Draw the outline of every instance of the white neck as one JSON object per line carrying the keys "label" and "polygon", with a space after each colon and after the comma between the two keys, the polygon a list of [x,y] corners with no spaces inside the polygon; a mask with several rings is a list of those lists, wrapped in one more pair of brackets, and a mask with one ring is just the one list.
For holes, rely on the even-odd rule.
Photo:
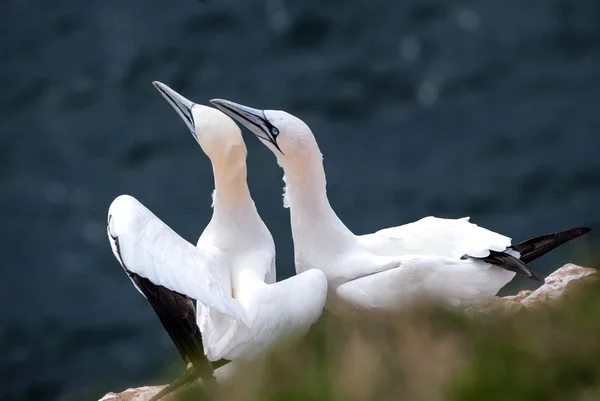
{"label": "white neck", "polygon": [[255,206],[250,194],[247,183],[247,177],[245,160],[236,160],[230,163],[224,162],[213,163],[213,169],[215,188],[213,217],[222,218],[236,218],[240,214],[250,216],[257,213]]}
{"label": "white neck", "polygon": [[213,212],[211,220],[198,240],[198,246],[204,243],[214,246],[230,256],[258,249],[273,249],[272,239],[268,230],[259,216],[250,194],[246,180],[246,169],[244,157],[240,160],[235,159],[228,163],[213,163],[215,187],[213,202]]}
{"label": "white neck", "polygon": [[320,154],[315,154],[299,163],[292,163],[282,160],[281,164],[284,168],[287,194],[289,200],[292,231],[297,254],[298,249],[323,250],[333,253],[355,241],[355,236],[338,217],[332,208],[327,197],[325,172]]}

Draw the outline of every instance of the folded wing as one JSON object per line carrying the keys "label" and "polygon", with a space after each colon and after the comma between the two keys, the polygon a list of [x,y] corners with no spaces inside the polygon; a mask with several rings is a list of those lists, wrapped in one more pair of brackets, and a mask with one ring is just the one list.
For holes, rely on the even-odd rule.
{"label": "folded wing", "polygon": [[[239,272],[240,279],[250,291],[242,291],[236,295],[247,311],[251,320],[251,325],[247,327],[237,324],[228,324],[217,319],[221,316],[209,315],[198,316],[199,325],[204,337],[205,351],[210,360],[223,358],[231,360],[252,358],[263,354],[280,342],[304,335],[322,314],[327,295],[327,278],[322,271],[313,269],[272,284],[265,283],[264,278],[253,269],[245,269]],[[221,323],[228,328],[223,334],[213,330]],[[253,261],[251,255],[247,261]]]}
{"label": "folded wing", "polygon": [[395,259],[396,266],[380,272],[355,279],[340,285],[336,290],[336,296],[358,309],[369,311],[391,312],[417,301],[431,300],[444,302],[454,306],[480,303],[493,296],[514,277],[515,273],[507,270],[495,268],[491,265],[476,259],[467,259],[463,260],[455,258],[424,255],[407,255]]}
{"label": "folded wing", "polygon": [[511,245],[511,238],[491,231],[469,222],[469,218],[453,219],[446,219],[429,216],[409,224],[380,230],[372,234],[364,235],[359,237],[368,249],[377,254],[388,256],[421,255],[441,256],[459,258],[465,255],[472,257],[482,258],[490,255],[490,251],[505,252]]}

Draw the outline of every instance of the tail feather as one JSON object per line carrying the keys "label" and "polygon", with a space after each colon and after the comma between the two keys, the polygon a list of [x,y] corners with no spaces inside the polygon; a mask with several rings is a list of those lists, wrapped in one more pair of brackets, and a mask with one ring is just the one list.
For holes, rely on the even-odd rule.
{"label": "tail feather", "polygon": [[512,271],[530,278],[534,279],[538,281],[543,281],[535,272],[528,267],[526,263],[507,253],[502,252],[490,251],[490,255],[486,257],[481,259],[486,262],[497,266],[507,270]]}
{"label": "tail feather", "polygon": [[591,229],[586,227],[579,227],[556,233],[537,237],[526,240],[516,245],[512,245],[512,249],[520,253],[520,260],[526,264],[536,259],[563,244],[584,234],[588,233]]}
{"label": "tail feather", "polygon": [[[561,245],[590,231],[592,229],[584,227],[570,229],[565,231],[533,238],[511,246],[512,250],[519,252],[521,258],[517,258],[508,252],[499,252],[490,250],[490,255],[484,258],[475,258],[494,265],[501,268],[529,277],[538,281],[543,281],[527,264]],[[467,258],[471,256],[466,255],[462,258]]]}

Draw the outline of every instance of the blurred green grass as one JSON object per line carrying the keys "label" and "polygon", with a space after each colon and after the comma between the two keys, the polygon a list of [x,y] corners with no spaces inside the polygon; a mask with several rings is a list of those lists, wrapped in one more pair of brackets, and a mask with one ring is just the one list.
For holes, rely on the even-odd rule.
{"label": "blurred green grass", "polygon": [[[368,400],[447,401],[554,400],[584,401],[600,399],[600,283],[591,280],[581,291],[573,292],[562,302],[552,307],[533,311],[525,310],[513,315],[500,314],[478,315],[456,310],[449,310],[436,305],[423,305],[397,316],[350,323],[325,313],[303,341],[276,350],[267,358],[247,364],[227,383],[220,388],[214,400],[273,401],[326,400],[364,401]],[[178,395],[178,399],[198,399],[198,389]]]}

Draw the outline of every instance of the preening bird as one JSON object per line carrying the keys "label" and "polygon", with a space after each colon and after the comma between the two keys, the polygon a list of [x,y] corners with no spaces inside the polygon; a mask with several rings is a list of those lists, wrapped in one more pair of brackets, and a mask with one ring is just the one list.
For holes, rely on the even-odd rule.
{"label": "preening bird", "polygon": [[[258,214],[246,181],[246,149],[239,127],[228,117],[217,109],[195,104],[161,83],[154,82],[155,86],[181,117],[211,162],[215,185],[212,217],[195,247],[182,238],[133,197],[122,194],[112,202],[108,214],[108,237],[115,256],[140,292],[148,299],[185,361],[190,360],[198,372],[213,371],[202,360],[206,355],[210,361],[251,359],[262,354],[282,339],[304,334],[322,313],[327,293],[327,279],[320,270],[310,270],[276,283],[275,248],[271,234]],[[197,300],[197,312],[191,300]]]}
{"label": "preening bird", "polygon": [[453,219],[426,217],[410,224],[384,229],[368,235],[354,235],[338,217],[330,205],[326,191],[326,181],[321,152],[309,127],[300,119],[283,111],[255,109],[225,100],[215,99],[210,102],[249,129],[276,155],[278,163],[284,169],[284,205],[290,208],[291,225],[294,244],[296,271],[300,273],[309,269],[321,269],[328,277],[327,308],[336,314],[351,315],[358,311],[393,313],[414,301],[425,299],[443,301],[455,306],[479,303],[493,296],[517,274],[540,280],[526,264],[564,243],[588,232],[589,228],[576,228],[515,243],[510,238],[470,223],[469,218]]}

